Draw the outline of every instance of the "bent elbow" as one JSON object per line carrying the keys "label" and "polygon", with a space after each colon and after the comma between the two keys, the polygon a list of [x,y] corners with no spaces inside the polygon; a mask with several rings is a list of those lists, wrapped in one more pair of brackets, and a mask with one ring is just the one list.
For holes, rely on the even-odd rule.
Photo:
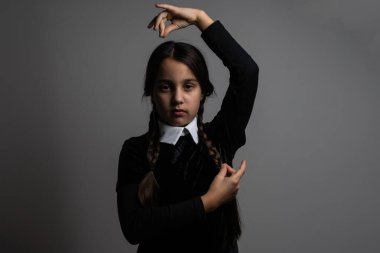
{"label": "bent elbow", "polygon": [[256,62],[251,58],[250,64],[247,64],[247,68],[249,72],[249,73],[254,74],[257,76],[259,72],[259,68]]}
{"label": "bent elbow", "polygon": [[130,244],[134,245],[139,244],[141,240],[139,235],[138,234],[136,230],[131,229],[131,226],[126,225],[121,227],[122,229],[123,234],[125,238]]}
{"label": "bent elbow", "polygon": [[140,243],[140,240],[137,238],[130,236],[129,237],[125,236],[126,240],[132,245],[136,245]]}
{"label": "bent elbow", "polygon": [[120,208],[119,211],[119,220],[121,229],[123,234],[125,238],[130,244],[135,245],[140,243],[141,241],[141,232],[139,228],[140,226],[137,221],[139,220],[137,217],[136,212],[132,211],[128,211],[125,209]]}
{"label": "bent elbow", "polygon": [[239,71],[239,75],[242,75],[249,79],[255,80],[258,78],[259,68],[256,62],[248,55],[244,62],[241,66]]}

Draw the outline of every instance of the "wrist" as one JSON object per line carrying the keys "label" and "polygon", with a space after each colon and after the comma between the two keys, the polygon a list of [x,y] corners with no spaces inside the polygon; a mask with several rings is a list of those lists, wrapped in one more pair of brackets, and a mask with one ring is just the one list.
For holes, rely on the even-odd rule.
{"label": "wrist", "polygon": [[201,200],[202,200],[205,211],[207,213],[214,211],[218,206],[216,202],[213,198],[206,193],[207,194],[205,194],[201,196]]}
{"label": "wrist", "polygon": [[201,10],[199,10],[197,15],[196,16],[196,20],[195,22],[197,26],[202,32],[210,25],[214,22],[213,19],[211,19],[205,11]]}

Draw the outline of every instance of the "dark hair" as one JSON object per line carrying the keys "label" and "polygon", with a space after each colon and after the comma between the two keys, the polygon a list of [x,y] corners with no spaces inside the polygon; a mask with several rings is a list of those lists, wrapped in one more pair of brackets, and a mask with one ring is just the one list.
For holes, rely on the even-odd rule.
{"label": "dark hair", "polygon": [[[201,86],[202,93],[205,98],[210,95],[214,92],[214,88],[212,84],[209,79],[208,69],[204,58],[200,51],[195,47],[189,44],[181,42],[168,41],[159,45],[152,53],[148,62],[146,70],[144,90],[144,96],[150,96],[152,93],[154,87],[155,81],[157,77],[161,62],[167,58],[171,58],[184,64],[190,69],[197,79]],[[204,103],[204,100],[201,102]]]}
{"label": "dark hair", "polygon": [[[184,64],[189,68],[197,79],[201,87],[203,98],[201,102],[197,117],[198,133],[200,139],[207,147],[209,155],[214,161],[217,167],[220,168],[222,163],[219,152],[207,135],[204,131],[202,119],[203,119],[204,103],[207,97],[214,93],[214,87],[209,79],[208,69],[204,58],[200,51],[195,47],[189,44],[181,42],[168,41],[159,45],[152,53],[149,59],[146,70],[144,90],[144,96],[151,96],[153,91],[156,79],[159,73],[160,64],[167,58],[171,58]],[[158,192],[159,186],[154,176],[153,169],[158,158],[160,149],[158,122],[159,116],[153,103],[153,109],[150,115],[148,138],[147,159],[151,168],[139,185],[138,197],[142,205],[147,206],[157,205],[158,201]],[[224,208],[228,228],[229,239],[238,238],[241,234],[239,213],[237,207],[236,199],[226,205],[227,208]]]}

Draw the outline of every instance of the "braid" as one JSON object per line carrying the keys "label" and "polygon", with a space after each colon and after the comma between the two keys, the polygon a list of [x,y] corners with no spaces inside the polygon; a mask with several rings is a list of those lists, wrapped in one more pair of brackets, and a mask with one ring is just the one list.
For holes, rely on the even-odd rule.
{"label": "braid", "polygon": [[158,137],[159,135],[158,131],[159,127],[158,126],[157,113],[154,108],[150,114],[149,129],[149,141],[147,153],[147,157],[150,167],[153,168],[158,158],[160,146],[159,145]]}
{"label": "braid", "polygon": [[205,144],[208,149],[208,152],[210,156],[211,157],[218,168],[221,168],[222,163],[221,160],[220,154],[212,142],[208,137],[204,130],[203,123],[203,110],[204,112],[203,104],[202,104],[199,109],[197,119],[198,130],[198,134],[201,139]]}
{"label": "braid", "polygon": [[148,135],[149,141],[148,139],[147,159],[150,167],[150,171],[146,174],[142,181],[140,182],[138,190],[138,197],[140,201],[143,206],[151,206],[157,204],[158,198],[158,192],[159,186],[157,181],[154,175],[153,170],[154,166],[158,159],[160,148],[158,138],[159,134],[158,131],[158,127],[157,112],[153,109],[150,115]]}

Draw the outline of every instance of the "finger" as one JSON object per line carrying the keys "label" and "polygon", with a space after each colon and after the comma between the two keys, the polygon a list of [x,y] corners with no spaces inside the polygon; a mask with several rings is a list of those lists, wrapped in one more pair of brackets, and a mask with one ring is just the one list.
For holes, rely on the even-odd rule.
{"label": "finger", "polygon": [[232,174],[232,175],[236,173],[236,170],[230,167],[229,169],[228,167],[228,172]]}
{"label": "finger", "polygon": [[166,9],[166,10],[175,11],[175,10],[177,7],[173,5],[161,3],[158,3],[154,5],[157,6],[155,7]]}
{"label": "finger", "polygon": [[235,174],[236,172],[236,170],[228,165],[229,164],[226,164],[227,170],[227,172],[231,174]]}
{"label": "finger", "polygon": [[230,166],[230,165],[226,163],[226,167],[230,170],[234,170],[235,172],[235,169]]}
{"label": "finger", "polygon": [[159,28],[159,33],[160,37],[163,37],[164,32],[165,28],[165,25],[162,19],[159,26],[160,30]]}
{"label": "finger", "polygon": [[235,176],[239,179],[243,176],[246,170],[246,160],[243,160],[241,164],[239,170],[233,175]]}
{"label": "finger", "polygon": [[166,20],[172,21],[173,17],[174,18],[172,14],[168,12],[166,18],[168,19]]}
{"label": "finger", "polygon": [[170,32],[171,32],[175,30],[176,30],[180,29],[178,25],[172,24],[168,25],[165,29],[164,34],[163,34],[165,38]]}
{"label": "finger", "polygon": [[147,27],[147,28],[151,28],[154,24],[157,17],[154,17],[149,23]]}
{"label": "finger", "polygon": [[228,165],[227,164],[227,169],[232,172],[236,172],[236,170]]}
{"label": "finger", "polygon": [[153,29],[157,30],[158,29],[161,22],[163,18],[167,16],[167,12],[165,11],[162,12],[158,15],[157,16],[155,22],[155,28]]}
{"label": "finger", "polygon": [[225,177],[227,170],[226,164],[222,164],[222,165],[218,174],[220,176],[221,176]]}
{"label": "finger", "polygon": [[166,19],[162,19],[159,25],[159,33],[160,37],[164,37],[163,34],[164,34],[165,26]]}

